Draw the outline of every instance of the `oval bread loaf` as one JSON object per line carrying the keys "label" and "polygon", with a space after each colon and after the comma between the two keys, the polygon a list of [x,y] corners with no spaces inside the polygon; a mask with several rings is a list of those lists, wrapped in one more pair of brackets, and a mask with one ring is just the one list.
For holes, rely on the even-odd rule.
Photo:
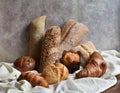
{"label": "oval bread loaf", "polygon": [[59,47],[61,34],[61,30],[60,27],[56,26],[53,26],[51,27],[46,31],[44,39],[42,43],[41,48],[40,56],[39,69],[38,67],[39,72],[42,72],[45,67],[50,64],[55,62],[58,58]]}

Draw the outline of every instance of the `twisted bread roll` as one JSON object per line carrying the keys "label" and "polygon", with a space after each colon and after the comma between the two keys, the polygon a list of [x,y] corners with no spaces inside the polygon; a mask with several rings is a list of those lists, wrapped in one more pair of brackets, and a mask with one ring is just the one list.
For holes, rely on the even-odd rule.
{"label": "twisted bread roll", "polygon": [[41,42],[44,36],[45,32],[45,26],[46,16],[42,16],[40,17],[39,17],[31,21],[29,29],[30,29],[30,33],[29,48],[29,56],[30,56],[35,59],[35,60],[38,64],[39,61],[40,49]]}
{"label": "twisted bread roll", "polygon": [[43,70],[42,75],[48,82],[50,84],[54,84],[63,80],[66,80],[67,79],[69,74],[68,70],[63,64],[56,62],[57,63],[48,64],[50,65],[46,66],[47,67]]}
{"label": "twisted bread roll", "polygon": [[100,54],[101,53],[95,52],[91,55],[90,61],[89,59],[88,63],[84,69],[80,71],[76,74],[76,78],[90,77],[99,77],[103,75],[106,71],[107,67],[107,65],[103,58]]}
{"label": "twisted bread roll", "polygon": [[26,71],[28,72],[23,72],[18,79],[19,80],[23,80],[24,79],[28,81],[30,83],[31,83],[32,86],[41,86],[49,88],[48,87],[48,82],[42,77],[38,74],[32,72]]}
{"label": "twisted bread roll", "polygon": [[44,39],[41,45],[40,59],[39,66],[39,72],[42,72],[45,67],[50,64],[55,62],[58,58],[59,47],[61,34],[61,30],[60,27],[56,26],[53,26],[51,27],[46,31]]}

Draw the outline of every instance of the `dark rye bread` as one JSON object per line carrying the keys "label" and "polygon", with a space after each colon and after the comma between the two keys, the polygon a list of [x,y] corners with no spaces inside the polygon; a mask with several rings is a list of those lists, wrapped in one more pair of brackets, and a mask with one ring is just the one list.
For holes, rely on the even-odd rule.
{"label": "dark rye bread", "polygon": [[76,22],[74,25],[75,26],[73,26],[69,29],[68,33],[63,41],[61,42],[60,47],[59,58],[61,58],[61,56],[64,50],[66,50],[66,51],[71,49],[76,46],[80,44],[80,42],[83,38],[88,32],[88,27],[85,25],[81,23]]}
{"label": "dark rye bread", "polygon": [[45,36],[41,45],[40,60],[39,65],[39,69],[38,67],[39,72],[42,72],[45,67],[50,64],[55,62],[58,58],[59,47],[60,43],[61,31],[60,27],[56,26],[53,26],[51,27],[46,31]]}

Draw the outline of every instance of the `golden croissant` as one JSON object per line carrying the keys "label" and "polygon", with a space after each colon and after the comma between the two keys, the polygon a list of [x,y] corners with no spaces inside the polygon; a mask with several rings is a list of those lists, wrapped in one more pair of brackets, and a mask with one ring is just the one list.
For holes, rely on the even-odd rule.
{"label": "golden croissant", "polygon": [[105,61],[101,55],[99,54],[101,53],[95,52],[91,55],[91,56],[88,62],[88,63],[83,70],[79,71],[76,75],[76,78],[90,77],[99,77],[103,75],[106,71],[107,67],[107,65]]}
{"label": "golden croissant", "polygon": [[47,81],[41,76],[38,74],[28,71],[24,72],[23,72],[18,79],[19,80],[26,80],[30,83],[31,83],[32,86],[41,86],[49,88],[47,87],[49,86]]}

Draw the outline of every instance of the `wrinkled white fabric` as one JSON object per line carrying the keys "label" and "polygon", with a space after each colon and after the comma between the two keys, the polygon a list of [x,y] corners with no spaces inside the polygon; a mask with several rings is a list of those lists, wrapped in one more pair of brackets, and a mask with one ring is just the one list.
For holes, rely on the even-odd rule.
{"label": "wrinkled white fabric", "polygon": [[107,51],[102,51],[101,53],[107,63],[108,66],[107,73],[112,73],[110,74],[115,75],[120,74],[120,53],[115,50],[111,50]]}
{"label": "wrinkled white fabric", "polygon": [[20,72],[11,66],[7,63],[1,62],[0,65],[0,81],[3,82],[11,81],[17,79],[21,73],[22,72]]}
{"label": "wrinkled white fabric", "polygon": [[101,53],[107,63],[108,66],[107,71],[102,77],[98,78],[88,78],[74,79],[75,75],[75,73],[73,74],[69,74],[69,78],[67,80],[59,82],[59,83],[52,85],[49,86],[49,88],[45,88],[40,86],[32,87],[30,83],[28,81],[24,80],[22,80],[18,82],[16,76],[17,78],[20,74],[20,72],[13,68],[12,65],[4,63],[5,62],[0,63],[0,93],[99,93],[109,88],[117,83],[117,79],[116,79],[115,75],[120,74],[120,53],[115,50],[110,50],[106,51],[101,51]]}

